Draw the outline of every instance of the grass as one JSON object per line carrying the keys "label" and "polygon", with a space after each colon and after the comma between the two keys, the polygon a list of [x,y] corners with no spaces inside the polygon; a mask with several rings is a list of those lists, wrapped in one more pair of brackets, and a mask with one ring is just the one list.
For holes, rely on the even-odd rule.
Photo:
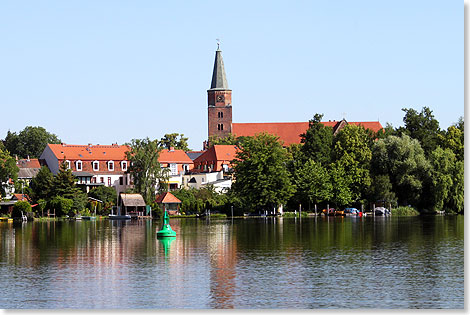
{"label": "grass", "polygon": [[421,214],[415,209],[411,207],[402,206],[397,208],[392,208],[391,213],[392,215],[401,216],[416,216]]}

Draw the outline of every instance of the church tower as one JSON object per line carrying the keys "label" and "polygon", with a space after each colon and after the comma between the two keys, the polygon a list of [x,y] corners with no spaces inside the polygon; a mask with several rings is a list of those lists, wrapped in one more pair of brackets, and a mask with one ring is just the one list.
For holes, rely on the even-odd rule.
{"label": "church tower", "polygon": [[216,53],[213,72],[211,86],[207,92],[208,94],[208,137],[215,136],[222,138],[226,136],[232,132],[232,92],[228,87],[221,51],[218,46]]}

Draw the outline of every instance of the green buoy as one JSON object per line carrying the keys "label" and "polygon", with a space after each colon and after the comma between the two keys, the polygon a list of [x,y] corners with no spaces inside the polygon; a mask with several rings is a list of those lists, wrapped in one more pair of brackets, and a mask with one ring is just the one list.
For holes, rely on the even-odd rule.
{"label": "green buoy", "polygon": [[157,232],[157,238],[170,237],[176,237],[176,232],[172,230],[170,225],[169,222],[169,217],[166,210],[165,211],[163,220],[163,224],[161,230]]}

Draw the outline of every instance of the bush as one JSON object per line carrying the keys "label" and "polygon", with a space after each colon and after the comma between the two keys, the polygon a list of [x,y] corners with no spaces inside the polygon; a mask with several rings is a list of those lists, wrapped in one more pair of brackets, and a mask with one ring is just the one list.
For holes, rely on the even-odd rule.
{"label": "bush", "polygon": [[21,218],[23,213],[23,215],[26,215],[27,212],[31,212],[32,210],[32,208],[30,204],[26,201],[19,201],[14,204],[11,217],[14,218]]}
{"label": "bush", "polygon": [[416,216],[421,214],[414,208],[412,207],[400,206],[402,207],[395,208],[391,210],[391,214],[393,215],[402,216]]}
{"label": "bush", "polygon": [[[295,213],[296,212],[285,212],[281,215],[284,217],[288,218],[293,217],[297,217],[299,216],[299,212]],[[301,215],[302,217],[306,217],[307,216],[307,212],[305,211],[301,211]]]}

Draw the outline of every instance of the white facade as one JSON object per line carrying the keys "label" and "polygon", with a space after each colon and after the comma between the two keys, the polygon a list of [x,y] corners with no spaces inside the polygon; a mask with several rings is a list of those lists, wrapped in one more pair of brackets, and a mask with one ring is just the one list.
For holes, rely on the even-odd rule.
{"label": "white facade", "polygon": [[223,193],[227,191],[227,190],[231,188],[232,180],[230,179],[224,179],[224,175],[223,171],[218,171],[220,172],[200,173],[192,174],[183,176],[183,186],[189,188],[194,188],[199,189],[208,185],[213,185],[217,193]]}

